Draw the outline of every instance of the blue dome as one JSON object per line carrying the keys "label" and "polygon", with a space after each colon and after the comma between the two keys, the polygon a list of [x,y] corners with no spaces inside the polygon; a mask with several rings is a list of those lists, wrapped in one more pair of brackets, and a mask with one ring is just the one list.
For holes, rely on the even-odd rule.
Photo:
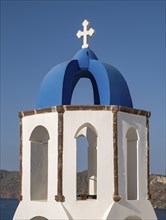
{"label": "blue dome", "polygon": [[89,78],[92,84],[94,93],[94,105],[116,105],[129,107],[133,108],[132,101],[128,87],[126,81],[122,75],[117,69],[110,65],[99,61],[94,53],[88,48],[79,50],[71,61],[65,62],[55,66],[54,68],[50,70],[43,80],[41,85],[38,99],[37,108],[44,108],[52,106],[63,105],[70,105],[73,91],[76,85],[80,78]]}

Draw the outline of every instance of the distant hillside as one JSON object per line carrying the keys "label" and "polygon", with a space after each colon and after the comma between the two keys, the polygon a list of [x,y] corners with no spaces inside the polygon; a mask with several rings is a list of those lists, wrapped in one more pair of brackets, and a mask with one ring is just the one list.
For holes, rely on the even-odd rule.
{"label": "distant hillside", "polygon": [[166,176],[151,174],[150,179],[150,189],[152,197],[151,198],[151,202],[154,208],[162,208],[166,209]]}
{"label": "distant hillside", "polygon": [[[18,198],[19,190],[19,172],[17,171],[12,171],[0,170],[0,198],[10,199],[11,198]],[[152,174],[150,177],[150,187],[152,196],[151,201],[154,208],[162,208],[166,209],[166,176]],[[87,192],[88,185],[87,178],[87,171],[83,171],[83,172],[78,173],[77,177],[78,191],[77,193],[79,194],[83,192]]]}
{"label": "distant hillside", "polygon": [[17,197],[19,193],[19,172],[17,171],[12,171],[0,170],[0,198],[17,198]]}

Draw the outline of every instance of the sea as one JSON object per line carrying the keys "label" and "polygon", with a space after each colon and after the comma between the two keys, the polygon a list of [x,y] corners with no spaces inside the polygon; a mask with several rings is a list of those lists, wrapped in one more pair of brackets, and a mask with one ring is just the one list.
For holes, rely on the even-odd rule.
{"label": "sea", "polygon": [[[0,199],[0,220],[12,220],[16,209],[19,203],[19,201],[14,199]],[[156,214],[158,218],[158,220],[166,220],[166,209],[155,209]]]}

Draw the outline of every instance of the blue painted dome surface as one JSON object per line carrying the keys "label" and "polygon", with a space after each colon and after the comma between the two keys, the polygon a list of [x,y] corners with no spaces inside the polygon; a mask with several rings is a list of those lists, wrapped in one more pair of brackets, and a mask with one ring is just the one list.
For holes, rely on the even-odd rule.
{"label": "blue painted dome surface", "polygon": [[126,82],[124,78],[120,72],[114,67],[108,64],[99,61],[93,51],[88,48],[79,50],[71,61],[65,62],[57,65],[52,69],[48,73],[43,80],[40,88],[38,100],[37,104],[37,108],[44,108],[52,106],[63,105],[70,105],[73,91],[76,85],[80,78],[89,78],[92,84],[94,95],[94,105],[117,105],[129,107],[133,107],[131,96]]}

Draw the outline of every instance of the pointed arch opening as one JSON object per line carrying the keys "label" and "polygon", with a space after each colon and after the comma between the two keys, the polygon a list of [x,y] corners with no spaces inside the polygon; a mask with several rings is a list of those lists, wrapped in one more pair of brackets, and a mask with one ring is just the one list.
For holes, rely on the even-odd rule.
{"label": "pointed arch opening", "polygon": [[[76,145],[77,157],[76,161],[77,165],[77,170],[76,177],[77,175],[76,193],[77,197],[76,195],[77,200],[96,199],[97,199],[97,133],[95,129],[91,124],[87,123],[83,125],[77,130],[75,137],[76,139]],[[82,172],[78,172],[81,166],[80,164],[84,164],[84,168],[86,168],[86,170],[82,170]]]}
{"label": "pointed arch opening", "polygon": [[49,134],[46,128],[42,126],[39,126],[35,127],[31,134],[30,139],[31,147],[30,176],[31,185],[30,186],[30,192],[31,200],[47,200],[48,176],[48,148]]}
{"label": "pointed arch opening", "polygon": [[130,200],[137,200],[138,196],[138,184],[137,175],[138,171],[137,162],[138,158],[137,153],[138,137],[137,132],[135,128],[129,128],[126,135],[127,143],[127,199]]}

